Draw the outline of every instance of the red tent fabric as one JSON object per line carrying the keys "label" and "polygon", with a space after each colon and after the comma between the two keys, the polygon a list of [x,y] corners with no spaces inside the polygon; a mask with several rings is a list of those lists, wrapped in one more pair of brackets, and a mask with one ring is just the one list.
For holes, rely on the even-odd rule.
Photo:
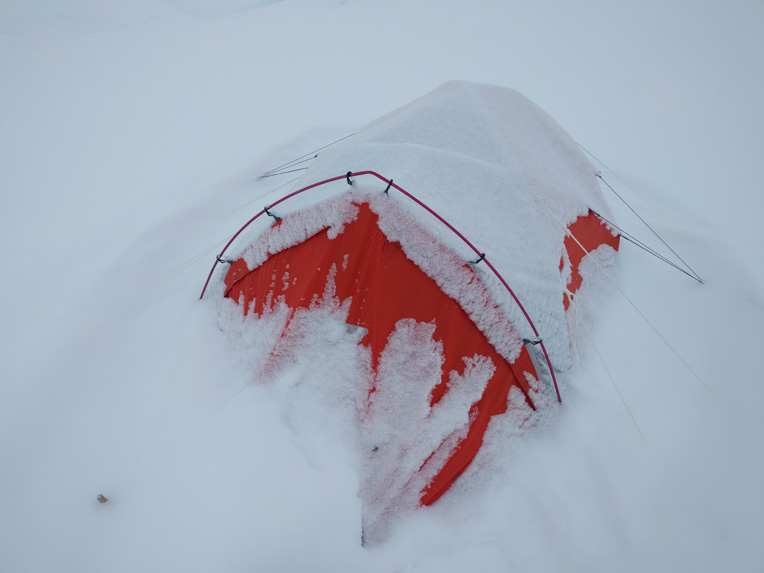
{"label": "red tent fabric", "polygon": [[[225,279],[225,296],[240,304],[244,313],[253,312],[260,315],[274,308],[278,301],[286,304],[292,312],[320,305],[328,286],[341,303],[350,300],[347,323],[366,331],[360,343],[370,348],[374,372],[391,334],[400,320],[409,319],[435,325],[434,338],[442,344],[444,356],[440,381],[431,392],[430,405],[436,405],[449,391],[448,383],[451,372],[461,373],[465,367],[465,359],[475,355],[488,357],[496,368],[481,397],[471,406],[469,429],[455,447],[444,442],[441,446],[452,450],[444,452],[433,451],[418,470],[431,477],[420,493],[420,503],[430,505],[445,493],[478,453],[491,417],[507,411],[510,388],[518,387],[527,404],[533,409],[540,386],[530,383],[539,378],[525,346],[511,363],[498,352],[459,304],[439,287],[437,283],[408,258],[399,243],[389,240],[378,225],[378,215],[363,200],[353,200],[359,211],[356,218],[343,226],[340,233],[330,238],[328,229],[321,230],[304,241],[268,256],[262,264],[251,270],[243,258],[234,261]],[[589,251],[604,243],[618,248],[618,239],[591,213],[575,221],[570,228]],[[582,283],[578,268],[584,254],[576,242],[566,240],[564,245],[571,268],[568,290],[574,293]],[[476,289],[482,286],[477,275],[466,265]],[[374,384],[372,380],[369,400],[374,400]],[[441,467],[427,467],[435,462]]]}
{"label": "red tent fabric", "polygon": [[[575,294],[580,287],[583,280],[578,268],[588,252],[592,252],[603,244],[611,247],[615,250],[619,249],[620,236],[614,233],[598,218],[594,212],[590,211],[586,216],[582,216],[568,226],[569,233],[564,240],[564,247],[570,263],[571,273],[566,289],[568,293]],[[563,295],[563,302],[565,310],[569,309],[570,301],[569,296]],[[561,259],[561,269],[565,263]]]}

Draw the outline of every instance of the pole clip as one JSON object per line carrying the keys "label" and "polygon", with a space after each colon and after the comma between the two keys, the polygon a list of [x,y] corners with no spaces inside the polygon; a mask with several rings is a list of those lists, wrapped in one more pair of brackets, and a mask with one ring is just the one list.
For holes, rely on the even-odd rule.
{"label": "pole clip", "polygon": [[486,255],[485,253],[481,253],[479,258],[478,259],[474,261],[470,261],[471,264],[476,264],[480,263],[484,259]]}
{"label": "pole clip", "polygon": [[265,206],[264,208],[264,212],[269,216],[274,218],[276,221],[277,222],[281,220],[281,218],[270,212],[268,206]]}

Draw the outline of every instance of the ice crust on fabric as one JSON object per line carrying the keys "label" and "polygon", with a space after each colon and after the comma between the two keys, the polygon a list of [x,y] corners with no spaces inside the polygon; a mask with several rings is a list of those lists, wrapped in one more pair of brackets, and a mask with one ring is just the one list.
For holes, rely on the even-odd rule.
{"label": "ice crust on fabric", "polygon": [[364,504],[363,527],[364,542],[368,544],[379,541],[386,536],[393,521],[417,506],[422,492],[430,480],[446,461],[450,453],[467,431],[471,407],[481,396],[495,369],[490,359],[478,355],[464,359],[465,367],[463,374],[451,371],[449,378],[449,390],[441,401],[433,406],[430,399],[432,390],[441,380],[441,368],[444,360],[442,344],[434,339],[435,325],[404,318],[398,322],[385,347],[377,372],[375,391],[371,395],[369,408],[362,424],[362,432],[365,451],[360,494]]}
{"label": "ice crust on fabric", "polygon": [[343,443],[352,465],[358,467],[357,455],[361,439],[358,429],[370,388],[371,372],[370,354],[367,348],[359,344],[359,333],[346,325],[347,304],[343,305],[334,297],[332,285],[327,284],[321,304],[308,309],[290,309],[279,296],[274,304],[259,315],[253,311],[243,314],[240,304],[221,296],[220,327],[244,361],[244,367],[255,384],[268,385],[279,398],[284,422],[294,431],[296,440],[312,463],[321,464],[321,452],[332,443]]}
{"label": "ice crust on fabric", "polygon": [[444,358],[442,342],[435,339],[435,324],[406,319],[398,321],[386,344],[374,374],[368,348],[359,344],[361,334],[346,324],[349,302],[337,299],[333,268],[328,277],[323,296],[308,308],[288,309],[280,295],[258,315],[253,302],[246,316],[239,304],[223,297],[219,324],[234,345],[240,348],[256,383],[268,382],[282,398],[282,417],[295,434],[311,463],[321,465],[321,440],[344,443],[349,451],[348,458],[358,471],[363,512],[364,540],[370,544],[384,539],[395,521],[418,506],[422,492],[467,432],[472,408],[482,395],[495,370],[495,365],[488,357],[477,355],[463,358],[464,366],[462,373],[453,370],[448,373],[448,390],[436,404],[432,405],[432,390],[440,383]]}
{"label": "ice crust on fabric", "polygon": [[400,209],[398,201],[372,196],[369,203],[373,211],[379,215],[379,227],[389,240],[400,244],[407,257],[436,282],[443,292],[455,300],[501,355],[510,363],[516,359],[521,350],[520,338],[516,327],[507,317],[472,269],[468,268],[465,260],[458,257],[455,252],[443,245],[438,238],[418,225],[418,221]]}
{"label": "ice crust on fabric", "polygon": [[353,199],[352,194],[341,195],[330,202],[322,202],[309,209],[305,209],[294,213],[272,226],[263,233],[247,248],[240,255],[245,261],[250,270],[257,268],[271,255],[277,253],[302,242],[324,229],[328,229],[328,238],[333,238],[342,232],[343,225],[355,219],[358,212],[357,207],[352,203]]}

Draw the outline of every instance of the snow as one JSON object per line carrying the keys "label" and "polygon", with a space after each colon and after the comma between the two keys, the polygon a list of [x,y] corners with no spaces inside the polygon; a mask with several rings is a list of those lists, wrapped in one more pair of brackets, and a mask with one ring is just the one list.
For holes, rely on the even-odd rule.
{"label": "snow", "polygon": [[[540,198],[555,206],[556,215],[566,226],[591,208],[607,216],[609,211],[596,184],[595,171],[575,142],[544,112],[513,89],[451,81],[360,129],[355,135],[318,156],[301,181],[320,181],[347,171],[373,170],[394,181],[447,219],[495,263],[506,270],[511,285],[545,333],[562,368],[569,365],[568,346],[561,306],[556,304],[564,287],[557,272],[563,231],[538,204]],[[457,241],[441,223],[420,213],[415,217],[447,244],[464,253],[465,261],[476,256]],[[507,304],[505,311],[515,318],[514,325],[524,327],[523,337],[534,335],[515,304]],[[503,212],[500,228],[489,215]],[[502,301],[499,287],[494,295]]]}
{"label": "snow", "polygon": [[[596,171],[572,138],[544,112],[513,89],[451,80],[429,93],[367,125],[329,149],[322,151],[290,189],[295,194],[318,182],[335,180],[349,170],[355,173],[372,170],[393,180],[435,211],[444,214],[464,234],[482,241],[477,245],[488,252],[488,259],[506,270],[513,290],[538,323],[556,368],[564,370],[571,366],[569,348],[576,343],[569,338],[561,301],[566,283],[558,271],[565,228],[591,209],[613,218],[597,184]],[[462,268],[464,261],[478,257],[454,232],[395,191],[383,201],[378,200],[385,182],[357,174],[353,182],[355,191],[364,191],[377,198],[363,198],[380,217],[380,227],[389,240],[400,243],[408,257],[464,308],[481,330],[511,363],[520,351],[519,340],[536,334],[519,306],[490,272],[483,272],[494,299],[482,287],[476,288],[472,273]],[[291,214],[280,227],[269,229],[243,253],[249,269],[257,268],[270,253],[275,254],[327,228],[330,239],[341,232],[342,225],[356,218],[344,179],[334,183],[314,188],[277,205],[280,215]],[[453,251],[432,249],[438,243],[449,245]],[[313,208],[295,212],[295,204]],[[489,215],[502,212],[500,221]],[[339,193],[339,200],[324,202]],[[279,201],[282,196],[272,195],[267,198]],[[513,327],[508,325],[504,313],[511,319]],[[504,311],[496,313],[497,303]]]}
{"label": "snow", "polygon": [[[635,571],[757,571],[764,559],[758,540],[764,525],[760,371],[764,318],[760,159],[764,90],[760,74],[762,5],[742,0],[717,6],[693,3],[543,2],[527,8],[515,3],[351,0],[112,2],[0,2],[0,251],[4,265],[0,309],[0,571],[268,570]],[[215,254],[237,229],[271,199],[287,192],[290,175],[256,181],[267,170],[337,139],[454,78],[514,88],[547,112],[607,167],[591,162],[705,280],[703,286],[626,244],[619,255],[618,286],[668,342],[664,341],[607,281],[598,292],[578,295],[593,344],[583,335],[564,381],[563,404],[539,424],[529,424],[521,410],[499,428],[470,476],[434,506],[402,518],[384,544],[361,549],[359,483],[342,421],[307,405],[336,395],[350,379],[320,380],[322,388],[300,382],[310,363],[287,368],[266,385],[252,380],[255,357],[245,358],[218,327],[218,304],[197,298]],[[311,350],[312,360],[346,359],[349,371],[364,364],[348,331],[327,319],[326,344]],[[650,234],[608,190],[603,190],[618,224],[643,239]],[[487,216],[479,224],[466,215],[455,222],[480,246],[497,231]],[[513,274],[499,265],[500,248],[488,253],[508,280]],[[644,437],[637,431],[614,386],[618,387]],[[406,188],[408,174],[389,173]]]}

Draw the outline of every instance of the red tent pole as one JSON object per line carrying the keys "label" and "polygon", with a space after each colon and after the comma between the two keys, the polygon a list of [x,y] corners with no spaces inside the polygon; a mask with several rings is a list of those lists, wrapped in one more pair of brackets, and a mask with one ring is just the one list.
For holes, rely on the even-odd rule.
{"label": "red tent pole", "polygon": [[[388,184],[388,188],[393,187],[423,208],[445,225],[476,253],[482,259],[504,286],[520,309],[531,327],[536,337],[541,338],[530,316],[514,292],[502,276],[488,260],[472,243],[444,218],[410,193],[392,181],[373,171],[362,171],[354,173],[349,173],[318,182],[299,189],[285,196],[268,206],[269,209],[294,196],[316,187],[346,178],[350,184],[350,178],[365,175],[371,175]],[[208,276],[199,299],[203,297],[219,260],[234,241],[250,224],[265,213],[265,208],[242,226],[223,248],[217,257]],[[558,400],[561,404],[561,397],[553,367],[543,341],[539,341],[552,377]]]}

